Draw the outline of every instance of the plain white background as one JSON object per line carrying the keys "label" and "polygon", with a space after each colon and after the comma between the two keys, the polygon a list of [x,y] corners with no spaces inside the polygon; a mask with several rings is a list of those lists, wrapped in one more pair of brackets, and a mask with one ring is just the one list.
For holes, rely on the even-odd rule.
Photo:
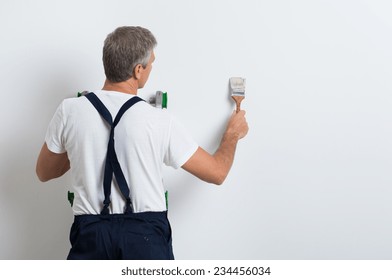
{"label": "plain white background", "polygon": [[212,1],[202,0],[131,1],[119,0],[60,1],[42,0],[29,1],[3,0],[0,4],[1,153],[0,162],[0,259],[65,259],[69,249],[68,236],[73,217],[66,197],[70,181],[68,176],[42,184],[35,176],[35,161],[43,142],[47,125],[62,99],[75,96],[78,91],[100,89],[104,80],[101,56],[103,41],[108,33],[123,25],[139,25],[149,28],[157,37],[156,61],[149,82],[139,95],[147,98],[159,89],[169,93],[168,109],[180,119],[200,145],[211,152],[215,152],[234,105],[229,96],[229,77],[240,76],[247,78],[246,97],[242,106],[247,112],[250,131],[247,137],[239,143],[234,165],[225,183],[218,187],[201,182],[181,170],[165,169],[165,182],[169,191],[169,214],[174,234],[174,251],[177,259],[392,259],[392,189],[392,110],[392,17],[392,4],[386,0],[281,0],[273,1],[241,0]]}

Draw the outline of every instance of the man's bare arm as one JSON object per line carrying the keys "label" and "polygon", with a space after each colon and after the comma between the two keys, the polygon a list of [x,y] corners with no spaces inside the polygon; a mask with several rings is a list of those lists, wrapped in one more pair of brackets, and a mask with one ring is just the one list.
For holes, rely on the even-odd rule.
{"label": "man's bare arm", "polygon": [[198,149],[194,154],[182,167],[182,168],[204,181],[219,185],[223,183],[228,174],[233,163],[236,148],[238,141],[244,137],[248,131],[248,126],[245,117],[245,111],[241,111],[238,113],[234,113],[231,117],[218,149],[213,155],[210,154],[200,147]]}
{"label": "man's bare arm", "polygon": [[45,142],[38,157],[36,168],[36,173],[40,181],[45,182],[52,179],[59,177],[66,173],[70,168],[70,163],[68,158],[67,153],[58,154],[50,151]]}

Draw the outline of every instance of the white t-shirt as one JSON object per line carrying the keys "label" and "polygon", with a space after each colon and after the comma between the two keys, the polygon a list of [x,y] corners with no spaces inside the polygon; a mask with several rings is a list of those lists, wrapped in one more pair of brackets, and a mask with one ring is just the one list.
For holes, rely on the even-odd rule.
{"label": "white t-shirt", "polygon": [[[138,102],[125,112],[114,131],[116,153],[129,187],[133,206],[135,212],[156,211],[166,211],[166,205],[162,176],[163,163],[174,168],[179,168],[196,152],[198,145],[175,118],[165,110],[155,108],[145,102]],[[91,214],[99,214],[102,209],[104,197],[103,188],[103,176],[110,128],[87,98],[81,97],[66,99],[60,104],[49,125],[46,135],[45,140],[49,150],[55,153],[62,153],[67,152],[71,167],[72,189],[75,195],[73,207],[74,215]],[[110,91],[98,90],[94,92],[107,108],[114,119],[121,106],[134,95]],[[111,188],[111,198],[110,213],[124,213],[125,201],[114,178]]]}

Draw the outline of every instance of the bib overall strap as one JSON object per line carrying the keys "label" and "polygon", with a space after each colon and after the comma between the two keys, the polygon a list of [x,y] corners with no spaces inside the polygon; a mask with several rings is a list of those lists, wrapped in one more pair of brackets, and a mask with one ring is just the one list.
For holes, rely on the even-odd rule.
{"label": "bib overall strap", "polygon": [[126,200],[126,206],[125,213],[133,213],[133,209],[130,196],[129,188],[122,170],[120,165],[115,151],[114,138],[114,129],[118,123],[124,113],[135,104],[140,101],[144,100],[136,96],[130,99],[122,105],[113,122],[110,112],[108,110],[98,97],[92,92],[85,95],[85,96],[92,104],[100,114],[105,121],[111,126],[110,135],[108,143],[104,175],[103,186],[105,198],[103,203],[104,205],[101,214],[106,215],[110,213],[108,208],[110,204],[111,186],[113,172],[121,192],[123,196]]}

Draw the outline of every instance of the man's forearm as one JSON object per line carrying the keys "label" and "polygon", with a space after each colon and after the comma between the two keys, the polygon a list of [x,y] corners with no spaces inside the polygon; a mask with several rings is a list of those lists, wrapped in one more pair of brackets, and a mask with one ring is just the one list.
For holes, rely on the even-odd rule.
{"label": "man's forearm", "polygon": [[244,116],[246,112],[241,111],[238,113],[233,112],[219,146],[216,152],[212,155],[200,147],[198,149],[192,156],[182,167],[184,169],[204,181],[215,184],[220,185],[223,183],[229,172],[233,163],[236,148],[238,141],[246,135],[248,131],[248,126]]}
{"label": "man's forearm", "polygon": [[229,172],[233,163],[237,144],[239,139],[237,134],[233,133],[226,132],[223,136],[219,147],[213,156],[217,163],[217,171],[219,175],[219,180],[222,184]]}

